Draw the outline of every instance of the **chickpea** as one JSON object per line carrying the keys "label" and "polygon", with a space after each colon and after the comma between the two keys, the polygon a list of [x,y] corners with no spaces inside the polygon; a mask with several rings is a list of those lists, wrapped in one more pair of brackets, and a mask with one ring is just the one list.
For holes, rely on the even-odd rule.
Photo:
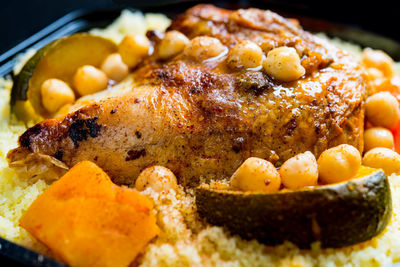
{"label": "chickpea", "polygon": [[394,138],[392,132],[384,128],[380,127],[373,127],[368,129],[364,132],[364,151],[368,151],[374,148],[379,147],[383,147],[391,149],[394,147]]}
{"label": "chickpea", "polygon": [[376,68],[369,68],[366,70],[367,74],[367,78],[371,81],[379,80],[384,78],[383,72]]}
{"label": "chickpea", "polygon": [[70,108],[74,105],[72,104],[65,104],[67,105],[63,105],[57,112],[53,117],[53,118],[62,117],[66,116],[72,109]]}
{"label": "chickpea", "polygon": [[373,148],[365,154],[362,161],[363,165],[374,168],[382,168],[386,175],[390,175],[395,172],[396,174],[400,173],[400,155],[394,151],[390,149],[386,148]]}
{"label": "chickpea", "polygon": [[130,67],[135,67],[142,61],[144,57],[148,56],[150,47],[150,41],[145,36],[139,35],[126,35],[121,42],[118,47],[118,51],[124,63]]}
{"label": "chickpea", "polygon": [[177,188],[177,179],[171,170],[165,167],[161,166],[154,166],[147,168],[141,172],[137,179],[135,183],[135,188],[140,191],[144,191],[147,187],[151,187],[154,191],[159,192],[165,192],[171,189],[176,190]]}
{"label": "chickpea", "polygon": [[319,174],[321,181],[328,184],[340,182],[345,181],[350,179],[357,174],[358,170],[361,165],[361,157],[360,153],[356,148],[352,146],[347,144],[343,144],[329,149],[323,152],[320,156],[317,161],[318,165]]}
{"label": "chickpea", "polygon": [[89,65],[84,65],[77,70],[74,76],[73,81],[74,86],[77,92],[82,96],[92,94],[100,91],[106,89],[108,83],[108,79],[105,73],[99,69],[93,66]]}
{"label": "chickpea", "polygon": [[374,50],[369,48],[365,48],[363,52],[362,59],[362,63],[367,67],[371,68],[375,68],[381,71],[382,71],[385,76],[386,77],[390,78],[393,76],[394,72],[394,63],[393,59],[384,52],[379,50]]}
{"label": "chickpea", "polygon": [[369,90],[369,94],[371,95],[377,93],[375,92],[384,91],[389,91],[385,89],[383,91],[381,88],[386,82],[387,84],[387,80],[384,76],[383,73],[379,69],[373,68],[368,68],[366,71],[366,78],[368,79],[370,87]]}
{"label": "chickpea", "polygon": [[185,55],[194,59],[198,61],[201,61],[219,56],[227,51],[227,48],[217,39],[212,37],[204,36],[198,36],[191,40],[184,50]]}
{"label": "chickpea", "polygon": [[228,54],[227,63],[231,68],[245,68],[243,69],[255,68],[262,65],[263,50],[256,44],[250,41],[241,41],[232,48]]}
{"label": "chickpea", "polygon": [[266,59],[263,64],[264,69],[267,74],[273,77],[278,80],[285,82],[295,81],[305,74],[305,69],[301,64],[299,56],[294,48],[288,47],[280,47],[271,50],[268,54]]}
{"label": "chickpea", "polygon": [[41,90],[41,96],[42,104],[47,111],[51,113],[55,113],[63,106],[67,104],[72,104],[75,100],[75,96],[73,91],[68,84],[58,79],[49,79],[42,83]]}
{"label": "chickpea", "polygon": [[273,164],[261,158],[251,157],[246,160],[236,171],[231,178],[231,186],[236,189],[244,191],[264,192],[269,193],[277,192],[279,190],[281,183],[281,179],[279,174]]}
{"label": "chickpea", "polygon": [[161,41],[158,48],[158,56],[162,59],[164,60],[172,57],[183,51],[190,41],[189,40],[186,36],[178,31],[173,30],[166,33],[164,37]]}
{"label": "chickpea", "polygon": [[389,129],[393,127],[397,124],[400,119],[400,111],[399,104],[397,100],[391,93],[387,92],[379,92],[367,98],[365,106],[366,116],[369,122],[371,122],[375,126],[381,126]]}
{"label": "chickpea", "polygon": [[303,187],[316,185],[318,181],[318,167],[317,162],[315,156],[311,152],[307,151],[307,152],[297,155],[291,158],[284,162],[279,171],[284,186],[290,189],[298,189]]}
{"label": "chickpea", "polygon": [[118,82],[120,81],[127,76],[129,72],[129,68],[128,67],[122,60],[121,56],[117,53],[113,53],[106,57],[101,66],[101,70],[111,79]]}

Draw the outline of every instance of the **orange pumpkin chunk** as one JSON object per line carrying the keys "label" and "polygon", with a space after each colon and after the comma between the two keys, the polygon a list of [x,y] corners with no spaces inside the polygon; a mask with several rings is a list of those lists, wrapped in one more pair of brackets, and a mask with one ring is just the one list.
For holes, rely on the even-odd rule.
{"label": "orange pumpkin chunk", "polygon": [[75,166],[34,201],[20,221],[22,227],[47,246],[62,260],[72,266],[128,266],[136,257],[149,241],[159,233],[155,217],[152,211],[153,205],[151,200],[132,189],[117,186],[111,182],[110,178],[96,165],[88,161],[82,161]]}

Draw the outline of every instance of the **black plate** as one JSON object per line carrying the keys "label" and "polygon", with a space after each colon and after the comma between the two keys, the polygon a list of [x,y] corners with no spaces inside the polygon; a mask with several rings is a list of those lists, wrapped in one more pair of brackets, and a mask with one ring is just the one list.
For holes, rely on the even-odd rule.
{"label": "black plate", "polygon": [[[400,44],[392,39],[360,29],[355,27],[333,23],[307,16],[299,15],[304,13],[302,9],[296,9],[296,6],[284,6],[280,5],[275,1],[239,1],[235,2],[227,1],[216,1],[215,4],[222,7],[229,8],[249,7],[250,6],[273,10],[287,17],[291,17],[298,18],[305,29],[315,32],[324,32],[331,36],[335,36],[360,45],[384,50],[396,60],[400,60]],[[77,32],[82,32],[97,27],[101,28],[106,26],[119,16],[121,9],[108,9],[106,10],[78,10],[70,13],[61,18],[0,56],[0,77],[10,75],[12,76],[12,70],[16,62],[14,58],[18,54],[23,52],[30,48],[38,49],[55,39]],[[0,239],[0,266],[38,266],[59,267],[64,265],[54,260],[1,238]],[[193,5],[193,1],[161,7],[153,6],[150,8],[143,8],[144,11],[161,12],[172,17],[183,11]]]}

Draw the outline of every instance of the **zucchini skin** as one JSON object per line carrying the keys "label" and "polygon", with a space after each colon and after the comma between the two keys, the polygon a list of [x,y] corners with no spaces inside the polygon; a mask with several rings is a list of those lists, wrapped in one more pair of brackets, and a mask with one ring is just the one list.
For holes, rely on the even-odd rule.
{"label": "zucchini skin", "polygon": [[55,40],[48,44],[37,51],[25,64],[19,73],[14,77],[14,81],[13,86],[11,92],[11,98],[10,103],[12,107],[18,99],[24,101],[28,100],[27,92],[28,90],[29,80],[32,76],[35,68],[37,64],[43,57],[50,48],[59,41]]}
{"label": "zucchini skin", "polygon": [[83,65],[90,65],[99,66],[107,55],[117,51],[117,47],[114,42],[99,36],[96,36],[89,33],[76,33],[71,35],[62,37],[47,44],[37,51],[25,64],[22,68],[19,74],[14,77],[14,83],[12,88],[10,104],[19,119],[25,120],[19,109],[24,109],[21,105],[17,105],[17,102],[27,103],[28,99],[34,111],[34,112],[45,118],[51,118],[53,114],[50,114],[43,106],[41,96],[41,87],[44,81],[51,78],[56,78],[62,80],[68,84],[72,84],[74,74],[79,67]]}
{"label": "zucchini skin", "polygon": [[323,248],[337,248],[351,245],[368,240],[382,232],[387,225],[391,217],[392,207],[390,187],[388,180],[384,172],[380,170],[364,177],[338,184],[322,186],[315,188],[282,192],[271,194],[242,192],[212,189],[202,187],[198,187],[195,192],[197,209],[200,216],[204,218],[213,225],[225,226],[232,234],[236,234],[247,240],[256,239],[260,242],[267,245],[278,245],[287,240],[302,248],[309,248],[313,242],[320,241]]}

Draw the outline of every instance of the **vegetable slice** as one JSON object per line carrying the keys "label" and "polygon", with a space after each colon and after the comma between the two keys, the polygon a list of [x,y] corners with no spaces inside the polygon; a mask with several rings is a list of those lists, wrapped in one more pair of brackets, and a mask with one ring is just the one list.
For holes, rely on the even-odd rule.
{"label": "vegetable slice", "polygon": [[309,248],[313,242],[320,241],[322,247],[342,247],[365,241],[379,234],[387,225],[391,216],[392,207],[391,202],[391,194],[388,180],[383,171],[365,167],[361,167],[356,177],[352,180],[336,184],[302,189],[293,191],[283,190],[277,193],[259,193],[232,191],[221,188],[211,188],[203,186],[196,189],[196,203],[199,214],[211,224],[225,226],[234,234],[238,234],[245,239],[256,239],[262,243],[269,245],[281,244],[286,240],[293,242],[302,248]]}
{"label": "vegetable slice", "polygon": [[393,133],[394,143],[394,150],[398,153],[400,153],[400,123],[398,123],[395,127],[391,129],[392,135]]}
{"label": "vegetable slice", "polygon": [[[55,78],[62,80],[68,84],[72,84],[73,76],[76,70],[83,65],[91,65],[99,67],[103,61],[108,55],[117,51],[117,46],[110,40],[97,36],[86,33],[78,33],[54,41],[41,48],[24,66],[16,78],[12,90],[11,104],[15,107],[20,108],[24,106],[16,102],[29,100],[32,106],[37,113],[44,117],[50,117],[50,115],[42,105],[40,89],[43,82],[48,79]],[[16,114],[22,113],[17,110]]]}
{"label": "vegetable slice", "polygon": [[84,161],[75,166],[61,178],[52,184],[49,189],[37,198],[23,216],[20,221],[21,226],[46,245],[60,258],[71,266],[128,266],[141,251],[148,242],[158,234],[159,230],[156,224],[156,218],[152,211],[153,205],[151,200],[132,189],[117,186],[113,184],[108,176],[96,165],[88,161]]}

